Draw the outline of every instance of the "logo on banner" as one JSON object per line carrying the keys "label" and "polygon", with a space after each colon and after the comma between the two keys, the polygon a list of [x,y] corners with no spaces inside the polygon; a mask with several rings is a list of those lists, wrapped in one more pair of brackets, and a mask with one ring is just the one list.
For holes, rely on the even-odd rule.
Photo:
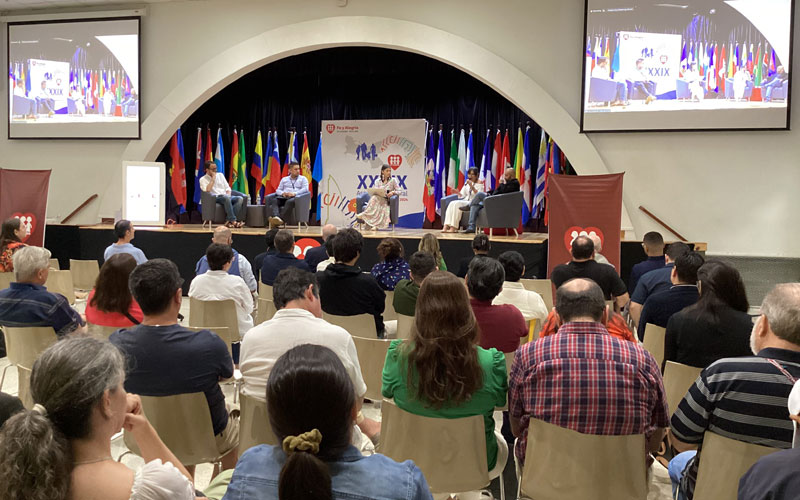
{"label": "logo on banner", "polygon": [[25,234],[23,238],[22,237],[22,242],[27,241],[36,228],[36,220],[35,216],[31,213],[22,213],[16,212],[12,214],[12,217],[20,219],[21,225],[25,230]]}
{"label": "logo on banner", "polygon": [[335,125],[331,123],[330,123],[326,125],[326,131],[330,134],[332,134],[335,130]]}
{"label": "logo on banner", "polygon": [[293,250],[294,256],[299,259],[304,259],[308,250],[312,248],[319,247],[320,243],[314,239],[310,238],[301,238],[295,242],[295,246]]}
{"label": "logo on banner", "polygon": [[602,245],[605,240],[603,232],[598,227],[588,227],[584,228],[577,226],[573,226],[568,228],[564,235],[564,240],[565,246],[568,252],[571,252],[572,248],[572,242],[579,236],[590,236],[595,235],[599,237]]}
{"label": "logo on banner", "polygon": [[668,56],[666,55],[661,55],[660,57],[660,61],[662,65],[666,64],[668,61]]}
{"label": "logo on banner", "polygon": [[388,163],[392,168],[394,170],[398,169],[401,165],[403,160],[402,155],[397,154],[393,154],[388,156]]}

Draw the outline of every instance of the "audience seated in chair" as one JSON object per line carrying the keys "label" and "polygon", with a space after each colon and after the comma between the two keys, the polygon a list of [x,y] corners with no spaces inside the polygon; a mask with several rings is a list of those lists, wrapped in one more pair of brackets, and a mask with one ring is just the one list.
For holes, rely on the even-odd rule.
{"label": "audience seated in chair", "polygon": [[[326,252],[327,258],[318,263],[316,267],[317,272],[323,271],[330,265],[335,263],[334,250],[333,252],[335,239],[337,235],[332,235],[327,238],[323,246]],[[314,272],[314,268],[310,271]]]}
{"label": "audience seated in chair", "polygon": [[252,313],[254,308],[253,297],[249,289],[242,278],[228,273],[234,258],[233,252],[230,246],[213,243],[207,248],[206,257],[210,270],[203,274],[197,275],[191,282],[188,294],[189,297],[205,301],[233,300],[236,307],[239,334],[242,338],[253,326],[253,320]]}
{"label": "audience seated in chair", "polygon": [[483,208],[483,201],[488,196],[516,192],[520,191],[520,184],[516,176],[516,172],[514,168],[508,168],[504,170],[504,175],[499,184],[493,191],[475,193],[474,197],[467,206],[458,207],[460,210],[469,211],[469,218],[468,227],[462,232],[474,232],[479,211]]}
{"label": "audience seated in chair", "polygon": [[631,271],[628,290],[632,292],[635,290],[639,280],[644,274],[650,271],[663,268],[665,266],[664,249],[664,240],[660,233],[653,231],[645,234],[643,240],[643,248],[647,256],[647,259],[634,265]]}
{"label": "audience seated in chair", "polygon": [[260,281],[260,271],[265,257],[269,255],[273,255],[277,253],[274,242],[275,237],[279,230],[278,228],[273,228],[266,231],[264,238],[265,240],[266,251],[256,255],[253,261],[253,268],[255,275],[256,282]]}
{"label": "audience seated in chair", "polygon": [[[68,339],[54,344],[42,353],[33,366],[31,380],[31,390],[35,404],[32,409],[19,411],[7,421],[0,431],[0,483],[6,498],[64,500],[71,499],[100,498],[112,500],[195,500],[195,492],[191,476],[164,444],[143,413],[139,396],[127,394],[123,386],[126,365],[120,352],[108,342],[86,337]],[[111,438],[123,428],[131,433],[142,453],[145,463],[136,473],[112,458]]]}
{"label": "audience seated in chair", "polygon": [[204,392],[208,401],[213,427],[220,454],[226,454],[222,459],[223,469],[230,469],[236,464],[239,427],[239,420],[229,414],[219,381],[233,377],[233,362],[225,342],[215,334],[207,330],[197,332],[178,325],[178,316],[182,299],[182,280],[174,263],[165,259],[153,259],[137,267],[130,275],[130,290],[144,313],[142,324],[132,328],[114,332],[110,338],[111,343],[117,346],[127,358],[130,368],[125,384],[125,390],[147,396],[166,396],[189,393]]}
{"label": "audience seated in chair", "polygon": [[[607,307],[607,321],[603,323],[609,334],[621,340],[633,342],[638,342],[634,334],[628,326],[624,317],[614,311],[612,307]],[[558,317],[555,310],[551,310],[543,324],[538,338],[542,338],[547,336],[556,334],[559,328]]]}
{"label": "audience seated in chair", "polygon": [[[777,448],[787,449],[792,446],[793,426],[787,415],[787,401],[796,379],[800,377],[800,308],[800,283],[786,283],[775,286],[767,295],[761,305],[761,315],[752,330],[750,342],[754,356],[722,359],[705,368],[671,417],[671,433],[673,446],[681,453],[674,457],[669,464],[669,472],[677,498],[691,500],[692,496],[684,486],[692,490],[698,467],[702,467],[701,451],[690,451],[703,443],[704,432],[712,432],[748,443]],[[686,481],[680,482],[687,473]]]}
{"label": "audience seated in chair", "polygon": [[414,328],[409,340],[395,340],[390,344],[382,376],[383,382],[382,393],[385,398],[392,398],[400,409],[418,415],[441,418],[457,418],[478,415],[484,416],[488,468],[493,469],[498,460],[498,443],[505,445],[504,437],[496,432],[493,416],[494,407],[503,407],[506,401],[507,379],[505,356],[495,349],[483,349],[477,345],[480,329],[474,315],[470,311],[467,293],[461,281],[446,271],[434,271],[423,282],[420,290]]}
{"label": "audience seated in chair", "polygon": [[569,263],[556,266],[551,273],[551,281],[558,288],[567,281],[576,278],[586,278],[590,279],[599,285],[606,300],[614,299],[617,305],[621,308],[627,303],[629,297],[625,285],[613,267],[598,263],[593,259],[594,253],[593,241],[588,236],[578,236],[573,240],[571,254],[573,259]]}
{"label": "audience seated in chair", "polygon": [[638,281],[635,289],[629,290],[632,294],[630,299],[629,308],[630,315],[633,320],[634,324],[638,324],[641,314],[642,307],[649,296],[660,291],[666,290],[672,286],[671,277],[672,269],[677,258],[690,252],[691,250],[689,246],[682,242],[674,242],[667,247],[665,253],[665,266],[661,268],[644,273]]}
{"label": "audience seated in chair", "polygon": [[130,274],[137,265],[135,258],[130,254],[126,253],[114,254],[101,266],[95,287],[91,290],[87,299],[85,312],[87,322],[96,325],[122,328],[140,324],[143,318],[143,314],[139,305],[132,297],[128,284]]}
{"label": "audience seated in chair", "polygon": [[515,306],[522,314],[525,321],[539,320],[540,325],[548,315],[547,308],[541,295],[533,291],[526,290],[520,281],[525,272],[524,258],[518,251],[508,251],[501,254],[498,259],[504,270],[505,276],[501,291],[492,301],[493,305],[509,304]]}
{"label": "audience seated in chair", "polygon": [[[274,303],[277,310],[273,318],[258,325],[249,331],[241,344],[240,365],[244,383],[242,393],[264,401],[267,380],[278,358],[295,346],[309,343],[328,347],[340,358],[353,384],[358,410],[367,388],[363,379],[354,340],[346,330],[323,320],[317,280],[314,274],[291,266],[281,271],[273,284]],[[380,432],[380,424],[360,415],[357,422],[361,430],[371,438]],[[359,448],[362,443],[355,443]]]}
{"label": "audience seated in chair", "polygon": [[602,250],[602,242],[599,236],[593,232],[589,236],[592,241],[594,245],[595,252],[594,256],[594,260],[599,263],[608,265],[612,265],[605,256],[600,253]]}
{"label": "audience seated in chair", "polygon": [[[245,282],[252,294],[257,291],[257,284],[250,262],[233,248],[234,258],[232,264],[228,271],[229,274],[240,276]],[[211,243],[215,243],[232,247],[232,232],[228,227],[220,226],[214,229]],[[209,268],[206,255],[203,255],[197,263],[195,269],[197,275],[207,272]]]}
{"label": "audience seated in chair", "polygon": [[395,287],[393,301],[393,307],[397,313],[407,316],[414,316],[420,287],[424,279],[431,273],[436,270],[436,262],[432,254],[422,251],[418,251],[413,254],[409,260],[409,271],[410,279],[404,279],[399,281]]}
{"label": "audience seated in chair", "polygon": [[432,233],[425,233],[421,239],[418,247],[418,251],[430,253],[436,261],[438,270],[447,271],[447,266],[444,260],[437,237]]}
{"label": "audience seated in chair", "polygon": [[294,235],[292,231],[287,229],[281,229],[275,236],[274,242],[276,250],[275,254],[265,256],[260,270],[261,282],[267,285],[272,285],[276,277],[280,271],[289,267],[295,267],[309,272],[310,270],[306,262],[295,257],[293,252],[295,245]]}
{"label": "audience seated in chair", "polygon": [[537,419],[585,434],[612,435],[646,434],[649,453],[659,449],[668,421],[668,410],[660,369],[653,357],[635,342],[627,342],[611,336],[603,325],[608,317],[602,289],[590,279],[577,278],[564,283],[556,292],[556,309],[559,325],[558,333],[521,346],[515,355],[509,379],[509,414],[512,432],[518,439],[515,452],[520,464],[525,460],[529,419]]}
{"label": "audience seated in chair", "polygon": [[473,238],[471,246],[473,252],[473,256],[465,258],[460,261],[458,270],[456,274],[457,277],[464,278],[468,271],[471,261],[478,256],[488,256],[491,249],[491,244],[488,236],[484,234],[478,234]]}
{"label": "audience seated in chair", "polygon": [[108,260],[113,255],[122,253],[126,253],[132,255],[138,264],[148,261],[143,251],[137,248],[131,244],[135,234],[135,229],[131,222],[123,219],[116,222],[114,228],[114,233],[117,239],[116,243],[113,243],[106,248],[104,252],[104,260]]}
{"label": "audience seated in chair", "polygon": [[13,217],[3,221],[0,231],[0,272],[14,272],[13,261],[13,254],[18,250],[26,245],[21,241],[26,235],[26,229],[22,224],[19,218]]}
{"label": "audience seated in chair", "polygon": [[488,257],[479,257],[472,260],[466,279],[466,283],[469,294],[471,308],[477,321],[480,330],[479,345],[485,349],[495,348],[502,352],[514,352],[520,344],[520,339],[527,336],[528,330],[522,314],[516,306],[509,304],[494,305],[492,302],[501,292],[505,278],[505,273],[503,267],[498,260]]}
{"label": "audience seated in chair", "polygon": [[377,251],[381,261],[373,266],[371,273],[375,278],[383,290],[392,291],[400,280],[409,279],[409,265],[404,258],[404,250],[400,241],[395,238],[386,238],[381,241],[377,247]]}
{"label": "audience seated in chair", "polygon": [[328,258],[324,243],[332,236],[334,236],[338,231],[337,227],[332,224],[327,224],[322,227],[322,236],[323,244],[317,247],[307,249],[305,255],[304,259],[310,271],[314,273],[317,269],[317,265]]}
{"label": "audience seated in chair", "polygon": [[431,494],[421,471],[410,461],[399,463],[379,454],[364,457],[351,443],[353,427],[360,405],[352,381],[340,357],[329,348],[321,345],[305,344],[291,348],[277,359],[267,381],[266,398],[270,421],[261,424],[270,426],[283,446],[258,445],[244,452],[235,469],[225,498],[308,500],[339,498],[402,498],[410,500],[431,500]]}

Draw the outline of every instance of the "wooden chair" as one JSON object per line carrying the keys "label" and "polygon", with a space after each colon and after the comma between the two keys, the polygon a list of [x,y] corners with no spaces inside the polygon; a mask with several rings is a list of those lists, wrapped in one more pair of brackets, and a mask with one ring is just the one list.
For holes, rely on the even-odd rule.
{"label": "wooden chair", "polygon": [[73,283],[73,287],[82,290],[91,290],[95,285],[99,272],[99,263],[95,260],[78,260],[70,259],[70,270],[72,274]]}
{"label": "wooden chair", "polygon": [[15,281],[15,276],[13,272],[0,272],[0,289],[5,289],[9,287],[11,283]]}
{"label": "wooden chair", "polygon": [[60,267],[59,260],[55,258],[51,258],[50,260],[49,258],[49,265],[50,269],[55,270],[60,270]]}
{"label": "wooden chair", "polygon": [[358,354],[358,359],[361,369],[362,376],[367,386],[367,390],[364,397],[374,401],[380,401],[382,398],[381,390],[382,386],[382,374],[387,352],[390,344],[393,341],[388,339],[366,338],[353,336],[353,340]]}
{"label": "wooden chair", "polygon": [[[511,352],[509,353],[504,353],[505,357],[505,361],[507,373],[507,377],[510,377],[510,372],[511,366],[514,360],[515,352]],[[506,395],[506,404],[502,407],[496,407],[495,410],[498,411],[508,411],[508,395]]]}
{"label": "wooden chair", "polygon": [[547,279],[520,279],[520,281],[526,290],[533,291],[541,295],[548,311],[551,311],[554,306],[553,295],[553,286],[551,280]]}
{"label": "wooden chair", "polygon": [[258,293],[259,297],[264,299],[273,300],[273,286],[264,284],[260,279],[258,282]]}
{"label": "wooden chair", "polygon": [[273,432],[269,420],[266,402],[245,394],[241,392],[240,397],[240,419],[239,442],[238,451],[240,455],[249,448],[262,444],[273,445],[278,445],[279,441]]}
{"label": "wooden chair", "polygon": [[396,339],[407,339],[411,337],[411,331],[414,325],[415,317],[413,316],[408,316],[401,314],[397,313],[397,332]]}
{"label": "wooden chair", "polygon": [[665,333],[666,329],[650,323],[647,323],[645,327],[643,346],[655,359],[657,364],[659,367],[663,364],[665,348]]}
{"label": "wooden chair", "polygon": [[377,336],[374,317],[370,314],[362,314],[350,316],[342,316],[330,314],[323,312],[323,319],[332,324],[340,326],[349,332],[353,336],[375,339]]}
{"label": "wooden chair", "polygon": [[87,332],[92,336],[104,340],[108,340],[111,334],[116,331],[120,329],[120,327],[115,327],[92,324],[87,321]]}
{"label": "wooden chair", "polygon": [[258,325],[262,323],[271,319],[277,311],[275,306],[273,300],[259,297],[257,300],[258,306],[255,320],[255,324]]}
{"label": "wooden chair", "polygon": [[647,498],[648,488],[645,458],[645,438],[643,434],[620,436],[590,435],[584,434],[531,418],[529,425],[525,464],[519,481],[521,496],[538,500],[578,499],[583,500],[643,500]]}
{"label": "wooden chair", "polygon": [[31,409],[34,404],[30,390],[30,382],[32,371],[31,369],[17,364],[18,384],[18,396],[23,405],[26,409]]}
{"label": "wooden chair", "polygon": [[694,500],[737,500],[739,480],[759,458],[780,450],[774,448],[752,444],[724,437],[707,430],[704,435],[702,447],[702,457],[700,462],[694,496]]}
{"label": "wooden chair", "polygon": [[390,321],[398,319],[398,314],[396,313],[393,305],[394,291],[385,291],[385,307],[383,315],[385,321]]}
{"label": "wooden chair", "polygon": [[663,381],[670,414],[674,413],[677,409],[679,404],[701,373],[702,369],[670,361],[666,361],[663,377]]}
{"label": "wooden chair", "polygon": [[222,300],[212,300],[206,301],[190,297],[189,325],[199,327],[228,327],[228,339],[223,338],[229,345],[234,342],[239,342],[241,338],[238,326],[238,318],[235,303],[232,299]]}
{"label": "wooden chair", "polygon": [[71,271],[69,270],[50,270],[48,276],[45,286],[47,290],[53,293],[59,293],[65,297],[70,305],[74,305],[76,300],[74,290]]}
{"label": "wooden chair", "polygon": [[57,341],[57,335],[52,327],[10,327],[6,326],[2,328],[5,339],[7,355],[10,364],[5,367],[0,378],[0,388],[4,381],[6,371],[12,365],[16,366],[18,371],[18,392],[25,405],[26,401],[23,397],[27,397],[27,408],[32,407],[32,401],[29,394],[25,394],[28,390],[31,370],[35,361],[42,352]]}

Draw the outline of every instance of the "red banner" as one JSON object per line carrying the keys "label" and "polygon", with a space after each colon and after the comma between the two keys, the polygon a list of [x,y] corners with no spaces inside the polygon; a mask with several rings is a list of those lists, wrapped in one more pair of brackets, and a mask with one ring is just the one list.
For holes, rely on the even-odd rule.
{"label": "red banner", "polygon": [[556,265],[562,264],[571,260],[571,243],[577,236],[595,234],[600,237],[602,244],[602,253],[619,272],[620,268],[620,245],[623,179],[623,173],[615,174],[587,176],[550,175],[548,181],[549,204],[548,277]]}
{"label": "red banner", "polygon": [[50,170],[22,170],[0,169],[0,221],[15,217],[19,218],[27,231],[23,241],[29,245],[43,246],[45,229]]}

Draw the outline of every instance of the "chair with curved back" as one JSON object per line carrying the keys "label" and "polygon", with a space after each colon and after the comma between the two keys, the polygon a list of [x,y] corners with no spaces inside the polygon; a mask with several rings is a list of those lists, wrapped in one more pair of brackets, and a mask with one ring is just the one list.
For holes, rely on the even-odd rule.
{"label": "chair with curved back", "polygon": [[116,331],[120,329],[121,327],[106,326],[93,324],[87,321],[87,330],[88,334],[97,338],[105,340],[108,340],[111,334]]}
{"label": "chair with curved back", "polygon": [[663,364],[665,352],[665,335],[666,329],[650,323],[647,323],[645,327],[644,338],[642,345],[655,359],[659,367]]}
{"label": "chair with curved back", "polygon": [[73,286],[74,288],[82,290],[91,290],[95,285],[99,272],[99,263],[95,260],[80,260],[70,259],[70,270],[72,274]]}
{"label": "chair with curved back", "polygon": [[273,289],[272,285],[268,285],[259,280],[258,285],[258,293],[259,297],[269,300],[273,300]]}
{"label": "chair with curved back", "polygon": [[702,369],[670,361],[666,361],[663,377],[663,382],[667,401],[670,414],[674,413],[683,398],[701,373]]}
{"label": "chair with curved back", "polygon": [[70,305],[74,305],[76,300],[75,295],[71,271],[69,270],[50,270],[44,286],[52,293],[59,293],[65,297]]}
{"label": "chair with curved back", "polygon": [[396,339],[406,339],[410,338],[415,319],[415,316],[409,316],[397,313],[397,332]]}
{"label": "chair with curved back", "polygon": [[384,321],[390,321],[398,319],[398,315],[395,310],[393,303],[394,295],[394,291],[392,290],[390,291],[384,291],[385,295],[385,306],[383,314]]}
{"label": "chair with curved back", "polygon": [[[308,222],[310,218],[311,198],[311,193],[307,193],[294,198],[294,210],[283,215],[283,219],[286,226],[296,226],[301,229],[304,224],[308,228]],[[264,217],[266,221],[272,216],[270,200],[278,196],[275,192],[265,196],[264,203]]]}
{"label": "chair with curved back", "polygon": [[323,312],[323,319],[332,324],[340,326],[349,332],[353,336],[368,338],[372,339],[377,338],[377,334],[376,330],[374,317],[370,314],[361,314],[350,316],[343,316],[330,314]]}
{"label": "chair with curved back", "polygon": [[549,313],[554,306],[553,293],[553,286],[550,279],[520,279],[520,282],[526,290],[533,291],[539,294],[542,298]]}
{"label": "chair with curved back", "polygon": [[227,327],[228,338],[223,338],[230,349],[230,344],[241,340],[238,324],[238,319],[235,302],[231,299],[223,300],[202,300],[195,298],[190,298],[189,326],[210,328],[211,327]]}
{"label": "chair with curved back", "polygon": [[257,300],[258,305],[257,310],[255,321],[255,325],[258,325],[266,321],[270,320],[274,316],[277,311],[273,301],[270,299],[260,298],[260,296]]}
{"label": "chair with curved back", "polygon": [[59,261],[57,258],[52,258],[50,259],[49,260],[49,265],[50,269],[55,270],[60,270],[60,266]]}
{"label": "chair with curved back", "polygon": [[28,409],[32,406],[32,401],[28,392],[30,375],[34,362],[42,352],[56,342],[58,338],[52,327],[13,327],[3,326],[3,332],[5,339],[7,355],[10,364],[4,368],[2,377],[0,377],[0,388],[4,380],[5,372],[12,364],[18,368],[18,390],[19,396]]}
{"label": "chair with curved back", "polygon": [[240,455],[249,448],[262,444],[273,445],[279,445],[278,439],[273,433],[269,420],[267,406],[266,402],[245,394],[241,392],[240,397],[240,413],[239,446],[238,450]]}
{"label": "chair with curved back", "polygon": [[360,366],[363,379],[367,387],[364,397],[374,401],[380,401],[382,398],[381,390],[382,384],[382,374],[387,352],[390,344],[392,340],[388,339],[366,338],[357,336],[353,336],[353,340],[358,354],[358,359]]}
{"label": "chair with curved back", "polygon": [[13,272],[0,272],[0,290],[4,289],[9,288],[10,284],[15,281],[15,276]]}
{"label": "chair with curved back", "polygon": [[[389,198],[390,217],[390,224],[393,230],[399,219],[399,195],[395,195]],[[357,196],[356,201],[357,213],[363,212],[369,202],[371,195],[367,192],[363,192]]]}

